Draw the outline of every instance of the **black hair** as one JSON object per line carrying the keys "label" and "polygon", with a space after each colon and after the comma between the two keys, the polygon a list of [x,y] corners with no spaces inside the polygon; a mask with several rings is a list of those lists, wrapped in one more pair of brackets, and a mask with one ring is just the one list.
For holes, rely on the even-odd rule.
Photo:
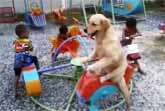
{"label": "black hair", "polygon": [[60,34],[66,34],[68,32],[68,28],[67,25],[61,25],[61,27],[59,29]]}
{"label": "black hair", "polygon": [[137,23],[137,20],[135,18],[131,17],[129,18],[127,18],[126,21],[126,26],[132,28],[136,27]]}
{"label": "black hair", "polygon": [[15,27],[15,32],[17,36],[21,37],[23,33],[26,33],[24,32],[28,31],[28,27],[27,26],[23,24],[20,24]]}

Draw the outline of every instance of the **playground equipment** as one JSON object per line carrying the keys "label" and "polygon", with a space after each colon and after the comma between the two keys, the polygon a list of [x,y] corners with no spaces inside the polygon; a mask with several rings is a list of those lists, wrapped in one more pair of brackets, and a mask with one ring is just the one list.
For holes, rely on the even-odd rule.
{"label": "playground equipment", "polygon": [[25,86],[27,94],[27,95],[31,96],[35,96],[41,94],[42,90],[41,85],[39,78],[38,73],[34,64],[30,64],[32,65],[27,66],[22,69],[23,77],[25,82]]}
{"label": "playground equipment", "polygon": [[[77,14],[78,14],[76,11],[78,10],[74,10],[70,9],[74,7],[72,7],[72,0],[60,0],[56,1],[58,0],[54,1],[57,2],[61,5],[58,6],[59,8],[52,9],[53,5],[52,7],[53,3],[53,1],[51,0],[51,9],[52,15],[55,20],[56,23],[62,24],[66,23],[64,24],[69,24],[73,22],[71,21],[74,21],[73,15],[70,14],[74,14],[72,13]],[[68,4],[69,2],[70,6]],[[75,11],[77,13],[74,13]]]}
{"label": "playground equipment", "polygon": [[[95,104],[102,99],[105,99],[106,97],[111,95],[112,96],[120,91],[118,89],[116,85],[116,84],[110,81],[107,81],[103,83],[100,83],[99,78],[100,77],[95,74],[89,76],[85,70],[82,75],[77,84],[76,91],[76,95],[77,93],[78,99],[80,104],[87,104],[90,111],[110,110],[111,110],[116,107],[125,102],[123,100],[119,103],[114,106],[111,107],[106,109],[101,109]],[[124,75],[127,85],[128,85],[133,74],[133,72],[134,68],[130,65],[129,64],[126,70],[125,75],[125,77]],[[74,58],[76,59],[72,59],[71,63],[75,65],[82,66],[82,67],[84,66],[80,63],[81,59],[82,58]],[[130,92],[132,90],[132,86],[131,84],[131,88]]]}
{"label": "playground equipment", "polygon": [[127,16],[133,14],[135,14],[139,12],[143,11],[144,15],[144,18],[138,19],[139,20],[145,20],[146,18],[146,11],[145,7],[144,0],[102,0],[102,11],[105,12],[110,12],[112,13],[112,17],[114,24],[116,21],[115,16]]}
{"label": "playground equipment", "polygon": [[15,15],[15,7],[14,0],[1,0],[0,3],[1,4],[3,4],[3,6],[0,5],[0,23],[12,23],[18,21],[18,17],[16,16]]}
{"label": "playground equipment", "polygon": [[[28,25],[33,27],[40,28],[44,27],[46,24],[46,20],[45,15],[43,11],[43,2],[44,1],[40,0],[40,2],[35,1],[31,0],[24,0],[25,8],[25,20]],[[40,7],[39,5],[40,3]]]}
{"label": "playground equipment", "polygon": [[[134,15],[137,19],[138,20],[145,20],[146,18],[146,11],[145,7],[144,0],[93,0],[93,3],[92,3],[94,7],[95,11],[96,14],[98,12],[97,7],[100,8],[101,8],[102,13],[103,13],[108,16],[111,14],[112,16],[112,23],[116,23],[116,17],[120,17],[119,16],[123,18],[123,17],[132,16],[133,16],[134,13]],[[84,0],[80,0],[82,1],[81,5],[82,3],[83,12],[86,25],[87,25],[87,13],[86,13]],[[142,17],[143,15],[138,15],[137,13],[141,12],[143,11],[144,16],[145,17]]]}
{"label": "playground equipment", "polygon": [[[79,40],[81,45],[82,45],[83,49],[85,49],[84,52],[85,50],[85,55],[88,55],[89,52],[87,47],[86,40],[83,39],[85,38],[83,38],[79,35],[71,37],[64,41],[56,48],[55,52],[52,57],[52,62],[56,61],[57,57],[62,49],[64,45],[65,46],[67,47],[67,46],[71,44],[68,44],[69,42],[75,39],[78,39]],[[68,50],[66,51],[69,51],[71,55],[75,55],[74,54],[72,51]],[[80,55],[78,56],[82,56],[84,55]]]}
{"label": "playground equipment", "polygon": [[[75,39],[70,40],[72,41],[66,43],[62,48],[60,51],[62,53],[68,52],[73,56],[71,57],[76,57],[77,55],[77,51],[79,47],[79,41]],[[57,49],[59,47],[62,42],[60,39],[54,37],[50,37],[50,40],[54,48]]]}
{"label": "playground equipment", "polygon": [[[87,21],[87,16],[86,9],[85,0],[81,0],[81,6],[82,4],[81,8],[82,6],[84,17],[86,27],[88,22]],[[99,6],[100,0],[97,5],[97,3],[96,0],[92,0],[91,3],[94,9],[95,13],[97,13],[97,6],[98,4]],[[89,2],[89,1],[88,0],[88,2]]]}
{"label": "playground equipment", "polygon": [[[73,16],[78,18],[79,19],[83,19],[79,17],[81,17],[81,7],[84,11],[83,12],[85,16],[86,12],[85,14],[85,8],[94,7],[95,13],[96,11],[96,5],[94,1],[97,1],[95,0],[83,0],[74,2],[73,0],[58,0],[54,1],[57,3],[58,2],[61,4],[58,7],[60,8],[53,9],[53,0],[51,0],[50,5],[52,14],[56,22],[61,24],[66,23],[68,23],[69,24],[72,19]],[[91,5],[86,6],[88,5],[84,3],[88,2],[89,4],[89,2],[93,4]],[[86,18],[85,21],[87,24]],[[84,5],[84,10],[83,8]]]}
{"label": "playground equipment", "polygon": [[[68,52],[73,56],[71,57],[75,57],[78,56],[77,51],[78,53],[78,49],[80,45],[79,40],[73,39],[71,39],[71,40],[64,44],[60,51],[62,53]],[[78,35],[82,34],[81,33],[79,26],[76,24],[74,24],[68,27],[68,31],[69,29],[68,34],[69,34],[68,38]],[[52,49],[56,49],[51,51],[53,52],[52,53],[60,46],[61,43],[65,41],[65,40],[62,39],[64,38],[56,37],[56,38],[52,36],[50,38],[50,42],[52,43],[53,47]]]}
{"label": "playground equipment", "polygon": [[[54,66],[56,67],[52,67],[44,69],[40,69],[38,72],[38,73],[42,73],[43,76],[51,76],[60,77],[64,79],[68,79],[68,78],[72,80],[73,80],[73,84],[75,85],[77,81],[78,78],[79,80],[80,73],[81,75],[83,69],[81,67],[77,66],[76,67],[75,74],[73,76],[63,75],[48,74],[48,72],[54,71],[65,68],[71,67],[75,66],[73,64],[69,63],[65,63],[65,64]],[[56,59],[58,54],[59,54],[59,52],[63,45],[64,45],[68,42],[73,39],[79,39],[80,43],[80,46],[81,44],[83,49],[81,50],[85,50],[85,54],[87,57],[89,50],[87,47],[87,44],[85,40],[83,39],[85,38],[83,38],[78,35],[76,36],[74,36],[66,40],[59,46],[55,52],[56,57],[53,59]],[[31,97],[32,101],[41,107],[49,111],[62,111],[60,110],[56,110],[48,107],[40,103],[35,97]],[[74,90],[73,90],[71,95],[68,101],[68,103],[66,109],[63,110],[68,111],[69,111],[71,104],[71,103],[73,100],[75,93],[75,87]]]}
{"label": "playground equipment", "polygon": [[[107,95],[111,95],[117,92],[118,92],[118,87],[117,89],[116,85],[111,82],[106,82],[102,84],[98,82],[98,77],[93,75],[92,77],[88,77],[84,71],[84,67],[83,66],[80,62],[78,58],[74,58],[68,63],[44,69],[41,69],[37,72],[42,73],[43,76],[50,76],[61,77],[64,79],[68,79],[73,80],[73,83],[75,86],[74,90],[72,92],[68,101],[67,107],[63,110],[65,111],[69,111],[70,107],[71,107],[74,96],[77,92],[80,102],[90,101],[89,108],[92,111],[99,111],[98,107],[94,104],[95,102],[96,101],[103,97],[103,98],[107,96]],[[82,45],[85,51],[85,53],[86,57],[89,53],[89,48],[87,48],[87,44],[88,45],[85,39],[86,38],[81,37],[78,35],[76,36],[74,36],[66,40],[59,46],[55,52],[56,58],[54,59],[56,59],[59,52],[63,45],[64,45],[71,40],[74,39],[78,38],[80,42],[80,45]],[[75,73],[73,76],[65,75],[61,75],[49,74],[46,72],[54,71],[65,68],[69,67],[73,67],[74,66],[76,68]],[[53,109],[46,106],[39,102],[35,97],[31,97],[31,100],[36,104],[45,109],[49,111],[60,111],[63,109],[57,110]],[[126,71],[125,80],[126,78],[127,84],[128,84],[133,72],[133,67],[129,65]],[[123,98],[120,102],[107,109],[113,109],[124,103],[124,99]],[[130,93],[132,89],[132,83],[130,86]],[[83,97],[85,94],[85,99],[82,99]],[[80,79],[78,82],[79,77]],[[85,56],[83,55],[82,55],[80,56]],[[82,74],[83,72],[83,76]],[[81,75],[81,78],[80,77]]]}
{"label": "playground equipment", "polygon": [[[59,1],[61,5],[60,6],[58,9],[52,9],[52,14],[54,18],[57,23],[61,23],[62,24],[66,22],[67,18],[66,16],[67,16],[66,12],[67,6],[67,0],[61,0]],[[53,4],[52,0],[51,0],[51,4],[52,2]],[[51,5],[52,8],[52,4]]]}

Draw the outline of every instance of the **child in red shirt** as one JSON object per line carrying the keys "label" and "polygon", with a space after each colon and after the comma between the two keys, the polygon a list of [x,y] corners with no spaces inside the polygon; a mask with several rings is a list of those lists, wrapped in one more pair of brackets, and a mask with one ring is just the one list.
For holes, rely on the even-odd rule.
{"label": "child in red shirt", "polygon": [[132,44],[132,41],[135,37],[140,36],[141,36],[141,35],[136,27],[137,23],[136,19],[134,18],[129,18],[126,20],[126,24],[124,30],[123,28],[122,37],[122,41],[121,42],[122,46],[124,46]]}
{"label": "child in red shirt", "polygon": [[[55,46],[52,47],[51,52],[55,51],[53,50],[57,48],[62,44],[60,43],[62,43],[66,40],[72,36],[67,26],[68,25],[62,25],[59,29],[59,33],[56,40]],[[72,40],[64,44],[65,45],[61,48],[60,52],[63,53],[68,52],[69,51],[72,56],[72,57],[76,57],[77,56],[77,52],[80,44],[78,40],[74,39],[72,39]]]}
{"label": "child in red shirt", "polygon": [[[132,18],[128,18],[126,21],[126,24],[124,29],[123,30],[122,36],[121,45],[124,46],[132,44],[133,39],[138,36],[142,36],[141,35],[138,30],[136,26],[137,24],[137,22],[135,18],[131,17]],[[140,67],[140,65],[138,61],[138,60],[140,57],[138,59],[134,59],[135,64],[137,65],[138,71],[139,72],[142,74],[145,74]],[[130,59],[128,55],[127,58],[129,60],[131,60],[131,57]]]}

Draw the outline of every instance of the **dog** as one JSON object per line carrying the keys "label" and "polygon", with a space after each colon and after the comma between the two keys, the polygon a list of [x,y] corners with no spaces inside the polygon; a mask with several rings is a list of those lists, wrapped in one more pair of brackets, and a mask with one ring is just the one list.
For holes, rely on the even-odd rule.
{"label": "dog", "polygon": [[90,17],[88,21],[87,32],[91,37],[95,36],[96,46],[93,52],[87,57],[85,57],[81,59],[83,63],[96,59],[99,60],[95,62],[87,67],[87,71],[89,75],[90,74],[94,73],[100,76],[100,82],[102,83],[108,80],[110,80],[116,83],[121,91],[126,101],[128,107],[126,108],[129,108],[130,104],[130,94],[124,78],[125,71],[127,66],[127,60],[122,50],[122,48],[120,44],[120,42],[115,34],[115,32],[111,23],[110,20],[103,15],[101,14],[95,14]]}

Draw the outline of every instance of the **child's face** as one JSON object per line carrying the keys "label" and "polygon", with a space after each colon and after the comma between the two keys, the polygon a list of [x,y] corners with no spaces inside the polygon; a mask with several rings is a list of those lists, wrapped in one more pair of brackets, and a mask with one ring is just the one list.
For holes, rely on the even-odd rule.
{"label": "child's face", "polygon": [[25,38],[29,38],[29,30],[28,29],[20,35],[23,35],[21,36]]}
{"label": "child's face", "polygon": [[135,29],[136,27],[137,26],[132,26],[126,25],[126,28],[131,29]]}

